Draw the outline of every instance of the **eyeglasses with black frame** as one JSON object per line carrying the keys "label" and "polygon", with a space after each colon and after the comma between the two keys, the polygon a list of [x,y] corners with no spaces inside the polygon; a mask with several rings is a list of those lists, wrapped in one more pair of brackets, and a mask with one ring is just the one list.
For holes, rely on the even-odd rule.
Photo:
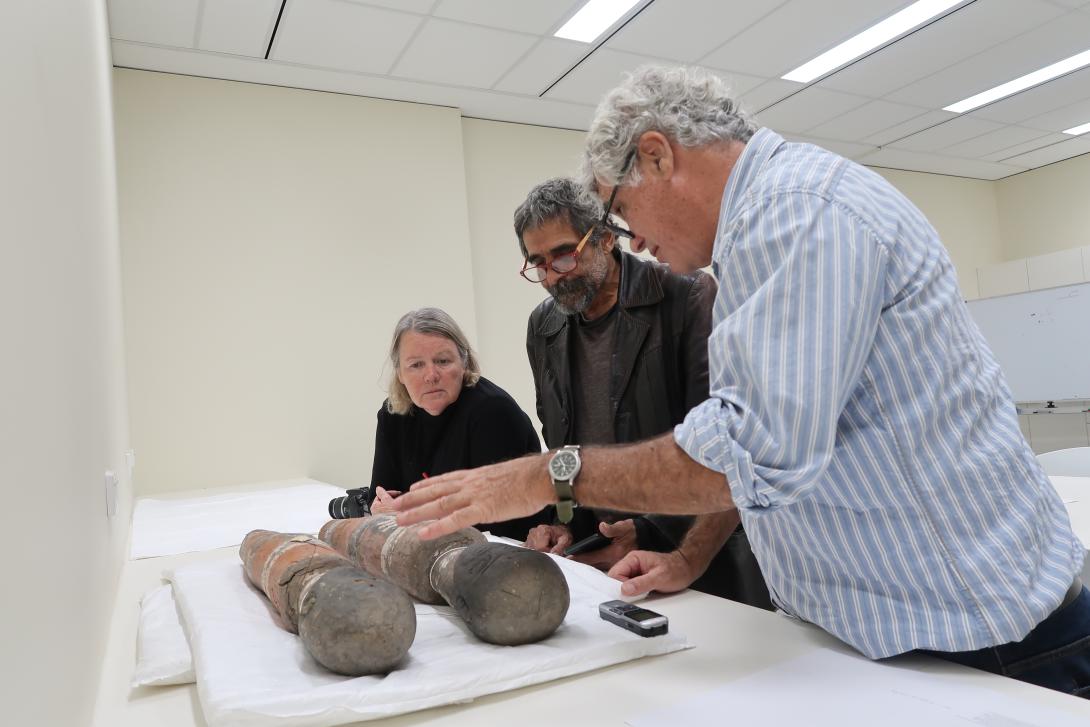
{"label": "eyeglasses with black frame", "polygon": [[637,149],[633,148],[627,154],[622,164],[618,177],[618,179],[613,188],[608,201],[605,206],[603,217],[600,223],[602,227],[616,234],[630,238],[634,237],[632,232],[615,224],[611,221],[611,213],[617,193],[623,179],[628,172],[637,154]]}
{"label": "eyeglasses with black frame", "polygon": [[[542,283],[547,277],[547,267],[559,274],[564,275],[573,271],[578,263],[578,257],[584,247],[591,237],[597,227],[601,227],[616,235],[631,238],[635,237],[631,231],[612,222],[611,211],[620,184],[619,180],[612,191],[601,220],[587,231],[574,250],[556,256],[548,263],[542,262],[532,266],[527,258],[519,274],[530,283]],[[620,172],[620,179],[626,174],[637,152],[634,147],[626,156]]]}

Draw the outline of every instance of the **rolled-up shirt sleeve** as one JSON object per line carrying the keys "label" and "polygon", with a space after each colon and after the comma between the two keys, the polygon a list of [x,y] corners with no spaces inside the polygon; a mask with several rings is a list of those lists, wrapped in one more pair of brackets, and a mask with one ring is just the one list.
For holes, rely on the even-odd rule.
{"label": "rolled-up shirt sleeve", "polygon": [[709,339],[710,397],[692,409],[674,431],[675,440],[696,462],[725,475],[738,508],[774,508],[806,496],[827,468],[836,444],[838,419],[859,380],[873,343],[882,307],[888,251],[873,229],[853,213],[817,193],[780,193],[746,209],[728,229],[724,259],[718,262],[719,287],[715,325]]}

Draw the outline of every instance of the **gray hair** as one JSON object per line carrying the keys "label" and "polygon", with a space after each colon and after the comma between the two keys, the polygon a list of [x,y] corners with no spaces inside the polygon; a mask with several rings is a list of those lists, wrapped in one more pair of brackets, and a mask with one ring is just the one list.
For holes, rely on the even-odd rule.
{"label": "gray hair", "polygon": [[466,336],[451,316],[443,310],[436,308],[422,308],[405,313],[395,326],[389,353],[389,360],[393,368],[388,386],[387,410],[392,414],[408,414],[411,410],[412,402],[406,387],[402,384],[397,375],[400,363],[400,344],[402,336],[409,330],[422,334],[443,336],[455,344],[465,370],[463,376],[463,386],[473,387],[481,377],[479,364]]}
{"label": "gray hair", "polygon": [[717,76],[697,68],[644,66],[627,75],[621,85],[609,92],[597,108],[586,139],[582,181],[589,190],[596,190],[599,182],[612,186],[624,182],[635,184],[640,181],[637,165],[632,164],[625,179],[621,179],[625,159],[645,131],[659,131],[685,148],[698,147],[720,141],[748,142],[758,127],[731,96],[727,84]]}
{"label": "gray hair", "polygon": [[[514,214],[514,226],[523,258],[527,257],[524,235],[525,231],[535,229],[546,223],[558,219],[565,220],[580,237],[599,223],[603,215],[603,206],[600,200],[588,192],[586,188],[569,178],[553,178],[539,184],[532,189],[525,200],[519,205]],[[588,242],[592,245],[597,245],[602,231],[596,231]]]}

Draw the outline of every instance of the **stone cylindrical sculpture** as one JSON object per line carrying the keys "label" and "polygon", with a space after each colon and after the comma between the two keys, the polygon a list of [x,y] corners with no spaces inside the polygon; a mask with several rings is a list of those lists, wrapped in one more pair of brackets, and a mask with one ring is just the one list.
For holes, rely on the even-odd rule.
{"label": "stone cylindrical sculpture", "polygon": [[469,527],[435,540],[420,540],[418,533],[422,524],[399,528],[393,516],[380,515],[361,518],[333,520],[322,527],[319,537],[360,567],[374,575],[387,578],[421,601],[434,604],[446,602],[463,618],[472,633],[486,642],[503,645],[515,645],[539,641],[551,635],[563,621],[569,607],[570,595],[567,583],[559,566],[546,554],[510,545],[487,542],[482,534]]}
{"label": "stone cylindrical sculpture", "polygon": [[255,529],[245,537],[239,551],[247,578],[269,598],[286,629],[299,635],[305,648],[315,660],[332,671],[353,676],[388,672],[402,660],[412,643],[417,630],[414,604],[403,590],[358,568],[326,543],[310,535],[288,534]]}

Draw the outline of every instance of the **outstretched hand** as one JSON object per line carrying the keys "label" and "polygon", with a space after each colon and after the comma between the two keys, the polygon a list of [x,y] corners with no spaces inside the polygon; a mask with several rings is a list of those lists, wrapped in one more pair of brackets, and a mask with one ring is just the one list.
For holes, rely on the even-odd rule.
{"label": "outstretched hand", "polygon": [[548,476],[546,462],[542,455],[532,455],[471,470],[461,470],[423,480],[413,484],[409,491],[391,502],[391,510],[398,513],[397,522],[401,527],[434,519],[418,532],[422,539],[436,538],[479,523],[503,521],[534,514],[544,506],[556,502],[555,493]]}
{"label": "outstretched hand", "polygon": [[654,590],[663,593],[672,593],[686,589],[699,575],[694,573],[688,561],[677,551],[664,553],[638,550],[629,553],[608,571],[608,575],[623,582],[621,589],[623,595],[632,596]]}

